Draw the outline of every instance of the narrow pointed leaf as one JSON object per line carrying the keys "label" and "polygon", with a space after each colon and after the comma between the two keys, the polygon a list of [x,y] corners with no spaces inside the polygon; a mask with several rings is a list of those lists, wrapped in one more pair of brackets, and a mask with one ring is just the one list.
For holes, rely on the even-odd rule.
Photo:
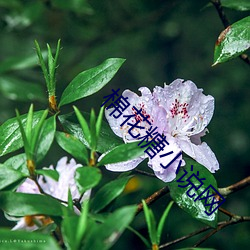
{"label": "narrow pointed leaf", "polygon": [[[2,156],[6,154],[14,151],[22,147],[23,143],[21,135],[17,118],[16,117],[8,120],[0,126],[0,156]],[[34,112],[33,119],[33,127],[37,124],[39,120],[42,115],[43,111],[37,111],[39,112]],[[26,122],[27,117],[27,114],[19,116],[23,125],[24,127]]]}
{"label": "narrow pointed leaf", "polygon": [[87,122],[81,113],[78,109],[77,107],[73,106],[74,109],[78,120],[81,126],[83,134],[86,139],[88,143],[88,145],[91,145],[91,136],[89,127]]}
{"label": "narrow pointed leaf", "polygon": [[157,244],[160,244],[160,241],[162,233],[163,228],[167,217],[174,202],[172,200],[168,205],[163,214],[158,225],[157,232]]}
{"label": "narrow pointed leaf", "polygon": [[101,129],[102,121],[104,110],[104,106],[100,109],[99,113],[96,123],[96,137],[98,141],[99,137]]}
{"label": "narrow pointed leaf", "polygon": [[112,58],[108,59],[98,66],[94,68],[84,71],[76,76],[63,92],[59,106],[63,106],[64,105],[75,101],[95,93],[105,86],[114,76],[125,60],[120,58]]}

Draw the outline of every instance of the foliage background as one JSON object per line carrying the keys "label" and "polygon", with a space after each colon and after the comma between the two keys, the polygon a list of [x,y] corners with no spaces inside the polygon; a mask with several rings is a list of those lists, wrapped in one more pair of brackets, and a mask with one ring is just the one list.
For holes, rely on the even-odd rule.
{"label": "foliage background", "polygon": [[[111,89],[116,89],[137,91],[140,86],[147,86],[152,90],[154,86],[158,85],[162,86],[164,82],[169,83],[177,78],[189,79],[195,82],[199,88],[203,88],[205,93],[214,96],[216,103],[214,116],[208,128],[210,132],[206,137],[206,141],[214,151],[220,163],[220,169],[215,175],[219,187],[227,186],[242,179],[250,174],[249,147],[250,134],[249,129],[250,118],[249,113],[249,96],[250,92],[249,77],[249,67],[237,58],[227,63],[212,67],[214,44],[223,27],[213,7],[204,8],[209,1],[156,0],[108,0],[104,1],[92,0],[72,0],[70,5],[66,0],[43,1],[39,0],[28,1],[12,0],[8,1],[0,0],[0,64],[12,57],[27,57],[35,54],[34,45],[34,39],[38,40],[43,48],[47,42],[54,48],[59,37],[62,39],[62,49],[59,59],[59,66],[57,74],[57,93],[61,94],[66,85],[71,81],[76,74],[86,69],[96,66],[107,58],[114,57],[127,58],[126,62],[112,81],[99,92],[76,103],[80,110],[89,111],[93,106],[97,111],[101,105],[102,97],[110,93]],[[39,66],[22,70],[12,70],[0,74],[0,120],[1,124],[9,118],[15,116],[14,111],[17,106],[21,113],[26,113],[30,102],[17,101],[18,97],[4,93],[3,88],[2,77],[12,77],[41,86],[45,93],[45,87],[43,77]],[[220,232],[202,245],[205,247],[213,247],[217,249],[246,249],[249,244],[249,222],[229,227]],[[174,205],[167,220],[163,242],[176,238],[202,227],[202,224],[194,220]],[[135,191],[123,195],[119,205],[137,203],[164,185],[160,180],[147,177],[138,177]],[[227,200],[224,207],[235,214],[246,215],[250,212],[249,202],[250,196],[245,190],[232,195]],[[126,232],[112,249],[143,249],[141,242],[134,236]],[[41,167],[56,163],[65,153],[54,143],[51,151],[42,163]],[[165,197],[153,204],[153,210],[160,216],[170,200]],[[226,9],[227,14],[232,23],[250,14],[249,12],[238,12]],[[134,222],[137,228],[146,233],[146,229],[143,214],[139,214]],[[44,109],[44,103],[35,100],[35,110]],[[118,174],[105,171],[106,179],[113,179]],[[1,225],[12,226],[1,214]],[[180,247],[188,244],[188,241],[177,245]],[[191,245],[197,238],[189,240]],[[146,162],[140,166],[146,169]]]}

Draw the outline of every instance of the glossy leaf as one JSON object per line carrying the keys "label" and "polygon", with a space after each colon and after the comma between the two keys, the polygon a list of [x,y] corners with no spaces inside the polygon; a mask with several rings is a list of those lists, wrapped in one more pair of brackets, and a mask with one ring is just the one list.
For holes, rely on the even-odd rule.
{"label": "glossy leaf", "polygon": [[39,140],[37,152],[37,160],[38,162],[42,160],[46,155],[49,150],[51,145],[52,145],[54,139],[56,128],[56,123],[55,116],[51,117],[44,122],[40,137],[39,136]]}
{"label": "glossy leaf", "polygon": [[0,190],[1,190],[10,185],[16,182],[16,181],[24,179],[27,176],[21,173],[21,172],[11,168],[5,165],[0,164]]}
{"label": "glossy leaf", "polygon": [[55,216],[62,216],[63,214],[63,210],[67,208],[66,207],[56,200],[48,196],[47,196],[36,194],[17,193],[13,192],[1,192],[0,195],[0,208],[7,213],[12,216],[16,216],[35,215],[41,214]]}
{"label": "glossy leaf", "polygon": [[26,156],[23,152],[23,154],[16,155],[12,157],[11,157],[7,160],[4,162],[4,165],[9,167],[10,168],[17,170],[25,175],[29,176],[29,172],[26,165]]}
{"label": "glossy leaf", "polygon": [[31,101],[41,101],[41,102],[46,100],[42,86],[38,84],[28,82],[12,77],[1,76],[3,77],[0,77],[0,93],[7,98],[11,100],[20,101],[26,101],[24,102]]}
{"label": "glossy leaf", "polygon": [[110,248],[117,240],[126,228],[131,222],[134,218],[137,207],[135,206],[129,206],[118,209],[107,217],[103,224],[93,227],[93,228],[90,232],[86,240],[86,243],[83,248],[84,250],[95,249],[100,249],[105,250]]}
{"label": "glossy leaf", "polygon": [[98,166],[114,163],[126,161],[134,159],[143,155],[144,155],[145,148],[140,148],[142,147],[138,146],[138,142],[133,142],[131,143],[123,144],[116,147],[109,152],[102,158],[98,164]]}
{"label": "glossy leaf", "polygon": [[[176,179],[168,184],[170,190],[170,194],[173,199],[181,209],[182,209],[198,220],[212,227],[216,227],[217,221],[218,210],[217,210],[209,216],[204,212],[209,210],[209,206],[204,206],[204,199],[195,201],[193,200],[200,194],[211,184],[217,190],[217,183],[213,175],[203,166],[191,159],[185,158],[186,165],[184,167],[188,174],[180,180],[184,182],[177,182],[178,178],[179,180],[184,173],[184,171],[182,167],[177,175]],[[193,173],[199,177],[197,178],[205,178],[204,183],[198,190],[192,189],[189,194],[193,195],[194,193],[194,198],[190,198],[186,193],[192,185],[187,185],[188,184],[187,178],[191,176]],[[197,187],[201,184],[194,176],[191,178],[191,182]],[[178,185],[182,186],[186,185],[188,187],[179,187]],[[193,172],[191,169],[191,165],[193,165]],[[209,203],[211,202],[211,198],[209,198]]]}
{"label": "glossy leaf", "polygon": [[86,148],[84,144],[75,137],[67,133],[61,132],[56,132],[56,139],[61,148],[63,149],[70,154],[76,159],[83,164],[88,164],[88,153]]}
{"label": "glossy leaf", "polygon": [[54,180],[57,181],[58,181],[59,177],[59,173],[55,170],[49,169],[40,169],[36,170],[36,172],[37,174],[49,177]]}
{"label": "glossy leaf", "polygon": [[241,54],[245,51],[250,47],[250,16],[245,18],[244,18],[228,27],[220,34],[216,43],[214,54],[214,62],[213,66],[219,63],[225,62]]}
{"label": "glossy leaf", "polygon": [[2,228],[0,228],[1,241],[0,245],[0,249],[23,250],[28,250],[32,249],[41,250],[59,250],[61,249],[56,242],[53,237],[47,234],[39,233],[35,232],[17,231],[12,231]]}
{"label": "glossy leaf", "polygon": [[246,11],[250,10],[250,1],[248,0],[221,0],[221,3],[223,7],[225,7],[233,9],[240,11]]}
{"label": "glossy leaf", "polygon": [[132,176],[130,176],[126,177],[120,178],[110,182],[105,185],[97,192],[92,201],[91,206],[94,212],[98,212],[108,205],[109,204],[122,193],[128,181]]}
{"label": "glossy leaf", "polygon": [[125,60],[120,58],[112,58],[106,60],[98,66],[82,72],[75,77],[69,84],[63,92],[59,106],[61,106],[75,101],[93,94],[95,93],[105,86],[114,76]]}
{"label": "glossy leaf", "polygon": [[[109,125],[104,121],[102,121],[102,124],[100,132],[99,139],[97,145],[97,152],[103,153],[108,151],[117,146],[123,144],[123,143],[122,139],[115,135],[113,131],[111,130]],[[60,123],[61,122],[66,130],[80,140],[86,147],[90,148],[90,147],[84,135],[80,126],[79,125],[77,120],[74,115],[70,114],[66,115],[59,116]],[[90,117],[88,113],[83,113],[83,114],[89,121],[89,117]]]}
{"label": "glossy leaf", "polygon": [[82,194],[89,189],[95,187],[100,181],[102,177],[102,175],[100,169],[93,167],[81,167],[76,170],[75,177],[76,182],[79,192]]}
{"label": "glossy leaf", "polygon": [[[2,156],[6,154],[14,151],[22,147],[23,143],[21,135],[19,128],[19,125],[16,117],[8,120],[0,126],[0,156]],[[37,111],[39,112],[34,112],[33,121],[33,127],[37,124],[42,115],[44,111]],[[19,116],[21,117],[22,123],[25,126],[27,115],[27,114]]]}

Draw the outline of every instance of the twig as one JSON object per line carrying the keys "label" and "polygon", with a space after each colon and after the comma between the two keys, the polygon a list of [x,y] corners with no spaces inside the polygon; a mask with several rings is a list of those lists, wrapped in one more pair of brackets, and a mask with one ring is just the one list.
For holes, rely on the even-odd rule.
{"label": "twig", "polygon": [[229,221],[225,221],[221,223],[218,227],[210,232],[197,242],[193,247],[196,247],[203,243],[205,241],[214,234],[226,227],[233,224],[238,224],[238,223],[250,221],[250,217],[248,216],[236,216],[236,215]]}
{"label": "twig", "polygon": [[[168,193],[169,193],[169,189],[166,185],[166,187],[164,187],[157,191],[147,198],[145,200],[146,204],[149,205],[151,204],[161,197]],[[143,204],[142,203],[138,204],[138,205],[136,214],[140,213],[143,209]]]}
{"label": "twig", "polygon": [[240,190],[250,185],[250,176],[249,176],[245,178],[240,181],[229,186],[224,188],[219,188],[218,190],[221,195],[226,196],[232,193]]}
{"label": "twig", "polygon": [[[226,27],[230,26],[230,23],[226,15],[225,14],[225,13],[221,4],[221,1],[219,0],[211,0],[211,2],[215,7],[223,24],[224,28],[228,28]],[[239,57],[245,62],[249,65],[250,65],[250,60],[247,54],[241,54]]]}
{"label": "twig", "polygon": [[225,209],[224,209],[221,207],[219,207],[219,211],[220,211],[231,218],[235,216],[235,214],[233,214]]}
{"label": "twig", "polygon": [[134,172],[136,172],[142,175],[143,175],[156,178],[155,174],[149,173],[141,170],[135,169],[134,168]]}
{"label": "twig", "polygon": [[[193,246],[195,247],[199,245],[211,236],[222,229],[230,225],[234,224],[238,224],[238,223],[250,221],[250,217],[246,216],[243,217],[241,216],[234,215],[230,221],[227,221],[219,222],[217,228],[210,232],[199,241]],[[160,245],[159,248],[164,248],[178,243],[194,236],[209,230],[213,229],[212,227],[208,226],[207,226],[189,234],[181,237],[170,242]]]}

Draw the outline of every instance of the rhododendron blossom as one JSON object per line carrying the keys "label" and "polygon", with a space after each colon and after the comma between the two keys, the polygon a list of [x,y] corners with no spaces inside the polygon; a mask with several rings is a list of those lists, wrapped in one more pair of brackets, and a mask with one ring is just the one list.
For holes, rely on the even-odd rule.
{"label": "rhododendron blossom", "polygon": [[[59,174],[58,181],[46,176],[40,176],[38,179],[38,183],[45,193],[63,201],[67,202],[68,198],[68,190],[70,190],[73,199],[79,199],[80,195],[79,191],[78,191],[74,177],[76,169],[82,165],[76,163],[74,159],[72,159],[67,163],[67,157],[64,157],[59,160],[55,169],[52,165],[48,168],[43,168],[45,169],[56,170]],[[25,216],[19,220],[16,226],[11,230],[20,230],[20,229],[29,231],[33,231],[39,228],[37,225],[33,223],[34,219],[38,224],[44,225],[48,224],[52,222],[48,217],[40,216]],[[28,178],[15,190],[22,193],[41,194],[35,182]],[[80,202],[82,202],[90,197],[90,189],[84,193],[84,194]]]}
{"label": "rhododendron blossom", "polygon": [[[142,113],[147,117],[151,124],[149,125],[144,121],[140,121],[139,126],[145,127],[145,130],[134,128],[136,133],[140,133],[140,137],[145,136],[147,131],[150,131],[150,126],[157,127],[157,132],[164,135],[169,144],[164,149],[161,154],[167,153],[172,150],[176,155],[182,151],[204,166],[213,173],[219,169],[219,164],[214,154],[210,148],[205,142],[201,142],[201,137],[205,135],[209,123],[212,117],[214,110],[214,97],[202,94],[203,89],[198,89],[192,81],[185,81],[181,79],[177,79],[170,84],[163,87],[156,86],[152,93],[148,88],[144,87],[138,88],[142,95],[140,96],[129,90],[125,90],[122,95],[125,99],[127,97],[131,105],[123,113],[123,115],[116,119],[110,115],[114,108],[104,110],[106,117],[112,129],[117,136],[122,137],[125,143],[135,142],[139,140],[132,137],[128,132],[130,127],[127,125],[120,126],[125,120],[125,116],[134,114],[136,117],[129,122],[134,123],[138,120],[135,110],[131,107],[135,106],[138,109],[142,109]],[[172,154],[161,158],[158,154],[151,159],[145,154],[142,156],[132,160],[115,164],[107,164],[106,168],[112,171],[127,171],[133,169],[146,158],[149,158],[148,165],[154,171],[156,176],[165,182],[172,181],[176,176],[176,170],[181,159],[182,161],[182,166],[186,164],[181,155],[165,170],[161,165],[166,166],[173,158]]]}

